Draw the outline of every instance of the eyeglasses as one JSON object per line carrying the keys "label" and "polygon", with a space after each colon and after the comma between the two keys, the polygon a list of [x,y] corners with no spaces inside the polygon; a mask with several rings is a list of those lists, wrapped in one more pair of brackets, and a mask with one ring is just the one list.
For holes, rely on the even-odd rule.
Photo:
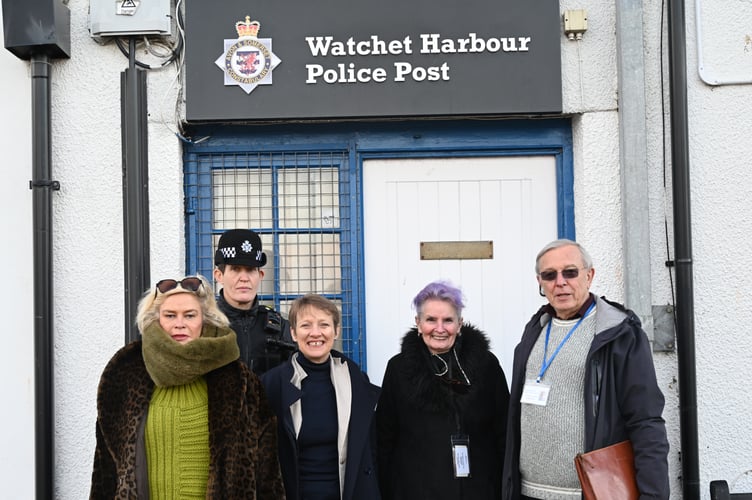
{"label": "eyeglasses", "polygon": [[579,277],[579,268],[567,268],[560,271],[553,270],[549,270],[543,271],[539,274],[540,278],[544,281],[555,281],[560,272],[564,279],[573,279]]}
{"label": "eyeglasses", "polygon": [[174,289],[179,285],[184,289],[188,291],[195,292],[202,286],[202,280],[197,277],[187,277],[179,281],[172,279],[164,279],[158,282],[155,287],[155,299],[157,295],[157,292],[164,293]]}

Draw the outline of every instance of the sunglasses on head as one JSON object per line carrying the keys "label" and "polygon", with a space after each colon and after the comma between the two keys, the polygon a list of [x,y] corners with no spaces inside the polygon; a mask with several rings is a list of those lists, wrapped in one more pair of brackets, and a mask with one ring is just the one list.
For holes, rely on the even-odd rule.
{"label": "sunglasses on head", "polygon": [[559,271],[564,279],[573,279],[579,277],[579,268],[567,268],[560,271],[553,270],[549,270],[543,271],[539,274],[540,278],[544,281],[556,281]]}
{"label": "sunglasses on head", "polygon": [[176,288],[179,284],[184,290],[195,292],[201,287],[202,283],[201,279],[197,277],[187,277],[179,281],[172,279],[163,279],[156,284],[155,291],[155,297],[157,296],[157,292],[161,293],[165,293]]}

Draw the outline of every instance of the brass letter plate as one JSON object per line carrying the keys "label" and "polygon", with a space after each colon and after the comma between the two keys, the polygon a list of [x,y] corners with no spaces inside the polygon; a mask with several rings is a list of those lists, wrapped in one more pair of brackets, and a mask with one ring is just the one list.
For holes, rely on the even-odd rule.
{"label": "brass letter plate", "polygon": [[420,242],[420,252],[421,260],[450,260],[473,259],[493,259],[493,241],[443,241],[441,242]]}

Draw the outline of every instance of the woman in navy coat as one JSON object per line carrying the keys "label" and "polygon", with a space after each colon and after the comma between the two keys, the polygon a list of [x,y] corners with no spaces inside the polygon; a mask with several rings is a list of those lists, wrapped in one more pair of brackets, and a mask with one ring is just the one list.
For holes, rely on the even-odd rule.
{"label": "woman in navy coat", "polygon": [[283,479],[288,500],[380,500],[376,467],[374,414],[379,395],[379,388],[371,383],[355,362],[333,349],[334,342],[340,331],[340,314],[335,304],[322,296],[310,294],[299,298],[293,303],[289,312],[290,331],[299,349],[289,360],[264,374],[262,378],[271,406],[278,418],[278,447]]}

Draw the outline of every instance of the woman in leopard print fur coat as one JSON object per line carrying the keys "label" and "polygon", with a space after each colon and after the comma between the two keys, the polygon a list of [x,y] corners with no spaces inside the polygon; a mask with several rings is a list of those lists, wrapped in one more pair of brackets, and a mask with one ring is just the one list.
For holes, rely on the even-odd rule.
{"label": "woman in leopard print fur coat", "polygon": [[[202,277],[189,277],[182,280],[163,280],[145,294],[139,306],[137,321],[142,337],[119,350],[105,368],[99,384],[97,404],[96,444],[90,499],[187,498],[186,488],[194,490],[191,498],[280,500],[285,498],[277,453],[276,422],[258,378],[240,361],[235,334],[228,326],[227,318],[218,310],[210,284]],[[187,411],[196,413],[195,407],[203,407],[203,417],[186,429],[191,436],[198,433],[201,450],[196,454],[206,465],[199,468],[198,481],[194,471],[185,476],[187,459],[181,460],[183,451],[177,443],[188,435],[166,415],[175,409],[156,406],[157,395],[177,391],[191,384],[198,384],[199,404],[192,400]]]}

